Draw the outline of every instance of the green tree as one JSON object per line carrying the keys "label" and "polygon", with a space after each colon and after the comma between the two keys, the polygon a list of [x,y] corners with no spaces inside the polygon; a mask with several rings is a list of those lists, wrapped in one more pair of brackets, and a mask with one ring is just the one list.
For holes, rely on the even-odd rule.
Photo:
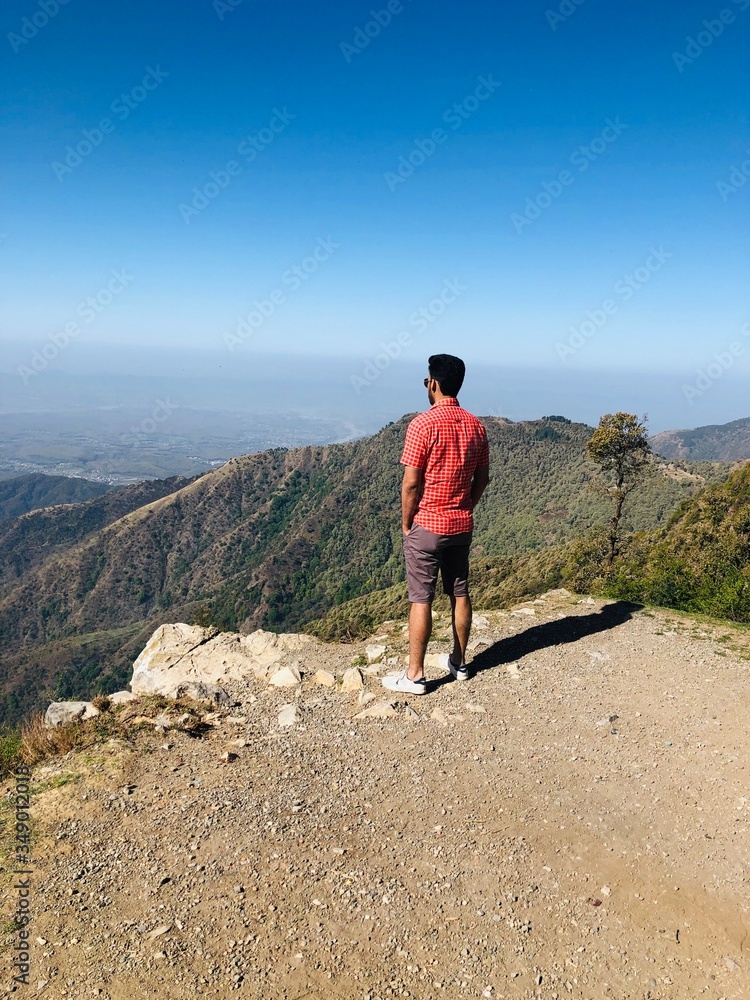
{"label": "green tree", "polygon": [[619,529],[626,499],[643,481],[650,466],[651,454],[645,423],[647,418],[644,414],[643,423],[635,415],[624,412],[603,415],[596,429],[587,444],[587,455],[600,466],[600,484],[613,503],[613,512],[607,530],[607,550],[605,565],[610,569],[619,551]]}

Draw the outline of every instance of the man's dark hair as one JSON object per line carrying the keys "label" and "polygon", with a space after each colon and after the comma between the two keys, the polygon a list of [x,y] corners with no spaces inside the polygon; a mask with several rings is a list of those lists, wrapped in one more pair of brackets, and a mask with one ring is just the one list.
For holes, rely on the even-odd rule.
{"label": "man's dark hair", "polygon": [[438,381],[442,393],[447,396],[456,397],[460,390],[464,380],[465,372],[465,364],[460,358],[447,354],[429,356],[428,363],[429,376]]}

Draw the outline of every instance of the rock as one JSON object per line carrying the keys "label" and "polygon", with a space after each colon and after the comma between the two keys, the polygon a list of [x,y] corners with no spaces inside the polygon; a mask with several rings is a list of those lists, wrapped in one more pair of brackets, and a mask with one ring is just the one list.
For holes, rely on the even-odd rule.
{"label": "rock", "polygon": [[313,676],[313,681],[318,685],[329,687],[335,686],[336,682],[336,678],[334,674],[324,669],[319,669]]}
{"label": "rock", "polygon": [[472,619],[472,627],[479,629],[485,629],[489,627],[489,621],[486,616],[480,615],[474,615]]}
{"label": "rock", "polygon": [[356,667],[351,667],[345,671],[342,680],[342,691],[360,691],[364,686],[363,677],[361,671]]}
{"label": "rock", "polygon": [[136,699],[136,695],[131,692],[126,690],[122,690],[113,693],[107,696],[112,704],[123,704]]}
{"label": "rock", "polygon": [[514,678],[520,678],[520,667],[516,662],[512,663],[506,664],[506,669],[510,676]]}
{"label": "rock", "polygon": [[165,925],[167,924],[159,926],[147,934],[146,937],[147,940],[152,940],[169,932],[171,928],[171,925]]}
{"label": "rock", "polygon": [[384,655],[386,651],[386,646],[381,644],[373,644],[365,647],[365,654],[368,663],[373,663],[381,659]]}
{"label": "rock", "polygon": [[541,596],[542,598],[553,597],[568,597],[572,596],[570,591],[565,588],[557,588],[546,592]]}
{"label": "rock", "polygon": [[466,710],[472,713],[477,714],[486,714],[486,709],[482,705],[471,703],[467,703],[465,706]]}
{"label": "rock", "polygon": [[448,653],[427,653],[424,658],[424,663],[425,667],[443,670],[444,671],[448,669],[447,664]]}
{"label": "rock", "polygon": [[301,674],[295,665],[283,667],[274,673],[268,681],[269,685],[277,687],[292,687],[301,683]]}
{"label": "rock", "polygon": [[180,623],[162,625],[154,633],[144,649],[135,661],[130,686],[133,694],[154,693],[174,697],[175,691],[180,685],[198,683],[218,685],[223,681],[245,681],[249,679],[265,679],[274,667],[279,667],[292,656],[308,651],[318,640],[309,635],[277,634],[259,630],[248,635],[233,633],[217,633],[213,630]]}
{"label": "rock", "polygon": [[295,704],[286,704],[281,707],[278,714],[278,724],[280,728],[294,726],[297,721],[297,709]]}
{"label": "rock", "polygon": [[358,697],[358,703],[361,705],[365,705],[374,700],[375,700],[376,696],[372,692],[368,692],[364,690],[360,690]]}
{"label": "rock", "polygon": [[198,681],[186,682],[177,684],[167,696],[175,698],[190,698],[197,701],[206,701],[217,705],[227,705],[231,703],[231,699],[227,691],[218,684]]}
{"label": "rock", "polygon": [[445,712],[444,712],[439,708],[435,708],[432,712],[430,717],[435,721],[441,724],[446,725],[448,724],[448,718]]}
{"label": "rock", "polygon": [[225,751],[219,755],[219,761],[225,764],[229,763],[237,759],[238,755],[234,752],[230,751]]}
{"label": "rock", "polygon": [[511,615],[520,616],[535,616],[536,612],[534,608],[528,607],[517,607],[519,608],[512,609],[510,613]]}
{"label": "rock", "polygon": [[413,721],[421,721],[421,717],[411,706],[407,705],[405,711],[406,717]]}
{"label": "rock", "polygon": [[387,702],[383,702],[371,706],[356,715],[354,719],[369,718],[388,718],[397,716],[398,713],[392,704]]}
{"label": "rock", "polygon": [[99,712],[90,701],[64,701],[62,702],[54,702],[49,705],[45,714],[45,725],[49,728],[53,728],[90,718],[98,716]]}
{"label": "rock", "polygon": [[473,651],[482,646],[486,646],[490,645],[490,640],[482,638],[477,638],[472,640],[468,643],[467,648],[469,651]]}

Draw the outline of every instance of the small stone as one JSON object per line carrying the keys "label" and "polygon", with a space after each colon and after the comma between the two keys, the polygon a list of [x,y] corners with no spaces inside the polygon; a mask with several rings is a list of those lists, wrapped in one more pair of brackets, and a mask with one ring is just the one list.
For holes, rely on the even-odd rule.
{"label": "small stone", "polygon": [[611,889],[607,886],[603,886],[600,890],[601,894],[605,896],[606,897],[610,897],[611,895]]}
{"label": "small stone", "polygon": [[477,714],[486,714],[486,709],[482,705],[471,703],[467,703],[465,706],[466,710],[472,713]]}
{"label": "small stone", "polygon": [[237,759],[237,754],[231,751],[225,751],[219,755],[219,761],[225,764],[229,763]]}
{"label": "small stone", "polygon": [[278,714],[278,724],[280,728],[294,726],[297,721],[297,709],[295,704],[287,704],[282,706]]}
{"label": "small stone", "polygon": [[136,699],[136,695],[129,691],[125,690],[121,690],[113,693],[107,696],[112,704],[121,704],[129,702]]}
{"label": "small stone", "polygon": [[342,680],[342,691],[360,691],[364,686],[363,677],[361,671],[356,667],[351,667],[344,672]]}
{"label": "small stone", "polygon": [[445,712],[444,712],[439,708],[435,708],[432,712],[430,717],[435,721],[441,724],[446,725],[448,724],[448,718]]}
{"label": "small stone", "polygon": [[373,644],[365,646],[365,653],[368,663],[373,663],[379,660],[384,656],[387,646],[380,644]]}
{"label": "small stone", "polygon": [[376,698],[375,694],[363,690],[359,692],[357,701],[361,705],[365,705],[372,701]]}
{"label": "small stone", "polygon": [[383,702],[372,706],[359,713],[355,717],[356,719],[369,718],[385,718],[394,717],[399,715],[393,705],[387,702]]}
{"label": "small stone", "polygon": [[517,607],[519,608],[512,609],[510,613],[515,616],[536,616],[536,612],[534,608],[528,607]]}
{"label": "small stone", "polygon": [[147,934],[147,940],[152,940],[169,932],[171,925],[164,924],[157,927],[153,930]]}
{"label": "small stone", "polygon": [[516,678],[520,678],[520,668],[518,663],[512,663],[506,664],[506,670],[511,677]]}
{"label": "small stone", "polygon": [[313,682],[318,685],[328,687],[333,687],[336,683],[336,679],[334,674],[324,669],[319,669],[313,676]]}
{"label": "small stone", "polygon": [[279,687],[291,687],[296,686],[301,683],[301,675],[297,666],[285,666],[275,672],[268,681],[269,685]]}

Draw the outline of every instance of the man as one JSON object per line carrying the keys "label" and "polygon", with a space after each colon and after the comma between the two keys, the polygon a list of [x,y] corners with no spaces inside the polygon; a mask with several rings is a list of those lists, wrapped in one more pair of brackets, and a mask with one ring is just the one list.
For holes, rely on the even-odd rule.
{"label": "man", "polygon": [[444,592],[450,596],[453,628],[453,650],[446,658],[446,666],[455,680],[468,680],[465,656],[472,620],[472,608],[468,590],[469,550],[474,526],[472,513],[489,481],[489,454],[486,430],[477,418],[459,406],[457,396],[464,380],[465,366],[462,360],[450,354],[432,355],[428,361],[429,377],[424,380],[431,408],[409,422],[401,462],[405,467],[402,488],[402,529],[410,606],[409,625],[409,665],[402,674],[383,678],[383,685],[390,690],[418,695],[425,694],[424,658],[432,627],[432,609],[438,572],[441,571]]}

